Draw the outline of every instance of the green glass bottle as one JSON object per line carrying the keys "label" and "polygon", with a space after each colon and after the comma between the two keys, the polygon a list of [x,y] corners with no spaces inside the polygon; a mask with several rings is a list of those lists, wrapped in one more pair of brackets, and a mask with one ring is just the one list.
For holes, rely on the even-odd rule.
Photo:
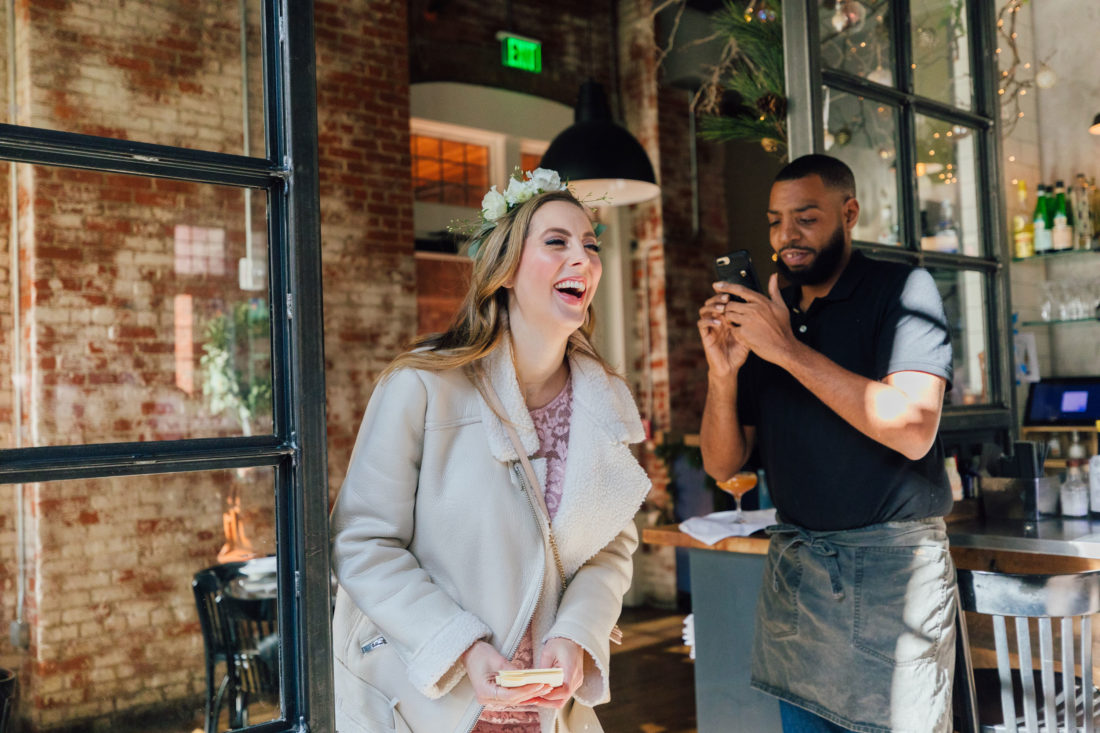
{"label": "green glass bottle", "polygon": [[1052,248],[1056,251],[1065,251],[1073,249],[1073,224],[1070,211],[1067,204],[1063,180],[1057,180],[1055,185],[1053,200],[1048,202],[1052,227],[1051,236]]}
{"label": "green glass bottle", "polygon": [[1033,215],[1034,247],[1036,254],[1042,254],[1051,252],[1053,248],[1051,233],[1052,227],[1048,225],[1049,212],[1045,184],[1040,183],[1037,187],[1037,199]]}

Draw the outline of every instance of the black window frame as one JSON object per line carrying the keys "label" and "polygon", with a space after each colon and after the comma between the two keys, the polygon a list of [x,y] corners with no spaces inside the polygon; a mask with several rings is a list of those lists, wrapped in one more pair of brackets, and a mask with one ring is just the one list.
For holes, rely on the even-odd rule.
{"label": "black window frame", "polygon": [[[972,0],[967,1],[968,42],[973,88],[973,109],[957,108],[914,93],[910,23],[910,0],[890,0],[895,87],[881,85],[844,71],[821,68],[818,0],[787,0],[782,3],[788,108],[788,142],[791,159],[812,152],[824,152],[823,86],[883,103],[898,111],[897,183],[901,246],[854,242],[854,246],[877,258],[948,270],[981,272],[986,288],[986,361],[989,380],[989,401],[975,406],[945,405],[941,422],[941,433],[1000,435],[1003,441],[1016,432],[1016,395],[1013,387],[1009,271],[1010,253],[1004,232],[1005,210],[1001,165],[999,102],[996,79],[996,10],[993,4]],[[918,114],[975,129],[978,181],[989,181],[979,212],[980,256],[925,251],[920,249],[919,208],[915,170],[915,119]]]}
{"label": "black window frame", "polygon": [[266,152],[263,158],[228,154],[0,123],[0,160],[247,188],[267,192],[273,384],[273,434],[259,436],[36,447],[0,450],[0,484],[8,484],[266,466],[274,468],[283,717],[248,728],[263,733],[310,730],[320,733],[334,731],[331,636],[320,222],[313,0],[258,0],[262,9],[262,31]]}

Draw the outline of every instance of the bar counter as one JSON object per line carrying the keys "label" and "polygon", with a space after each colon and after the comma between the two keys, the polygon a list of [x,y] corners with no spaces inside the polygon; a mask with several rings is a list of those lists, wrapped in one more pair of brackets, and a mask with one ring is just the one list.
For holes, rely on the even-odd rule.
{"label": "bar counter", "polygon": [[[644,529],[642,538],[645,543],[688,548],[696,641],[695,690],[698,733],[780,731],[778,707],[774,699],[749,688],[751,648],[756,601],[769,540],[762,532],[749,537],[730,537],[709,546],[680,531],[677,524]],[[947,520],[952,555],[957,567],[1015,573],[1043,573],[1076,572],[1100,568],[1100,520],[1045,517],[1035,521],[1015,519],[988,519],[977,516],[972,506],[961,505]],[[976,666],[996,666],[991,653],[985,653],[981,630],[970,630]]]}

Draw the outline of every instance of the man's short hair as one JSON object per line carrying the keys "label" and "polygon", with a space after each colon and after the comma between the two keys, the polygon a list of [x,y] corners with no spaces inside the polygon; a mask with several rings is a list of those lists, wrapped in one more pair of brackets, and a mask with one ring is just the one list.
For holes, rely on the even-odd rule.
{"label": "man's short hair", "polygon": [[807,154],[796,159],[787,164],[775,177],[774,182],[797,180],[813,175],[819,176],[827,188],[840,191],[851,197],[855,197],[856,193],[855,177],[851,169],[842,161],[834,157],[822,154]]}

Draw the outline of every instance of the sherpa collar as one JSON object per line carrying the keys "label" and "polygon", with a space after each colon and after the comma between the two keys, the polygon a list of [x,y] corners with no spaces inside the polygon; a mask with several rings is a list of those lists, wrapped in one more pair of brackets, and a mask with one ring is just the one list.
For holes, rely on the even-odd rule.
{"label": "sherpa collar", "polygon": [[[573,386],[573,410],[584,410],[588,417],[598,423],[616,443],[636,443],[644,439],[644,431],[631,395],[625,384],[608,374],[597,361],[582,356],[574,356],[569,359]],[[495,389],[508,418],[514,426],[522,444],[529,456],[536,454],[540,448],[538,436],[521,391],[511,353],[511,340],[506,335],[500,346],[482,360],[482,370]],[[478,398],[491,452],[499,461],[510,462],[519,459],[503,424],[482,396]]]}

